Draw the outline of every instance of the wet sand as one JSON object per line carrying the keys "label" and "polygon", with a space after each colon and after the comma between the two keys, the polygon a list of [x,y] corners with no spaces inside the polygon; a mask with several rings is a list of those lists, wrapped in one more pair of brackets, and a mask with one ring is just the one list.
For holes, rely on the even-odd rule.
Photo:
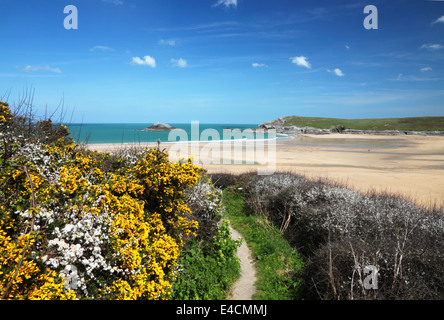
{"label": "wet sand", "polygon": [[[436,136],[392,136],[332,134],[328,135],[300,135],[292,139],[280,140],[276,141],[276,161],[275,171],[289,171],[314,179],[321,178],[333,180],[359,191],[385,191],[409,197],[417,203],[429,206],[434,204],[439,205],[444,205],[444,137]],[[257,169],[272,168],[271,162],[266,153],[263,155],[257,154],[252,164],[247,164],[244,151],[242,164],[223,164],[224,160],[233,163],[234,154],[224,153],[222,147],[211,162],[209,149],[215,148],[217,142],[195,145],[188,149],[193,158],[200,160],[198,165],[206,169],[211,173],[220,172],[240,173],[244,172],[259,171]],[[111,152],[119,149],[123,145],[88,145],[91,150]],[[161,144],[161,148],[171,149],[172,144]],[[172,155],[172,160],[178,159]]]}

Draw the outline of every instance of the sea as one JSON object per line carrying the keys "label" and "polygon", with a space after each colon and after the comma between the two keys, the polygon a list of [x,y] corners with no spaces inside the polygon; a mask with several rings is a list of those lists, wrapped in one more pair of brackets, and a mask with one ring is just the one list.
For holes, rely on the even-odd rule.
{"label": "sea", "polygon": [[141,143],[151,143],[159,141],[163,143],[171,143],[191,141],[198,141],[202,142],[240,139],[244,140],[257,139],[283,139],[289,137],[285,135],[269,133],[254,132],[251,130],[256,128],[259,124],[203,124],[196,122],[190,123],[173,123],[169,124],[180,130],[166,131],[142,131],[153,123],[81,123],[66,124],[70,132],[70,136],[80,143],[93,144],[118,144]]}

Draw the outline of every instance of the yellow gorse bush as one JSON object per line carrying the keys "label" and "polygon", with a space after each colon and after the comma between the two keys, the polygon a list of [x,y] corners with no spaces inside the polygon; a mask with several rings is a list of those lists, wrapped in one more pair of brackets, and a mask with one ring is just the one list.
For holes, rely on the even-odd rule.
{"label": "yellow gorse bush", "polygon": [[190,210],[185,203],[183,198],[184,190],[192,186],[196,185],[199,179],[201,169],[195,166],[189,161],[186,163],[172,163],[167,160],[168,154],[159,150],[153,150],[147,154],[131,169],[131,173],[136,179],[142,183],[144,190],[142,197],[145,199],[149,211],[158,213],[162,219],[165,227],[172,236],[182,245],[183,236],[187,236],[198,228],[197,222],[186,218],[190,214]]}
{"label": "yellow gorse bush", "polygon": [[0,101],[0,123],[5,123],[11,119],[11,113],[9,107],[9,106],[7,103]]}
{"label": "yellow gorse bush", "polygon": [[[131,159],[122,157],[115,160],[116,169],[104,170],[103,164],[111,159],[111,155],[77,150],[77,146],[62,138],[50,144],[24,141],[4,130],[1,137],[0,156],[0,296],[7,299],[162,299],[167,298],[171,290],[171,281],[175,278],[176,262],[183,246],[184,238],[193,234],[197,229],[197,223],[190,218],[190,211],[185,202],[184,189],[193,187],[197,182],[201,173],[200,169],[191,163],[171,163],[166,153],[158,149],[147,150]],[[3,117],[10,114],[9,108],[0,110]],[[1,108],[7,108],[6,104],[1,104]]]}

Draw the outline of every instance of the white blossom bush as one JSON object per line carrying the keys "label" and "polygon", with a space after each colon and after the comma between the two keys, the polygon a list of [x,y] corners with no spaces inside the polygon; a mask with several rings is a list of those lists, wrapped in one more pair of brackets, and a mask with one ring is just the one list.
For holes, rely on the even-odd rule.
{"label": "white blossom bush", "polygon": [[[320,181],[311,181],[303,177],[291,174],[278,173],[271,176],[251,176],[246,185],[248,207],[253,208],[253,213],[265,215],[278,226],[291,244],[306,256],[307,262],[306,284],[307,296],[313,298],[334,299],[444,299],[444,214],[443,210],[429,210],[419,207],[410,201],[394,195],[373,193],[361,194],[345,187]],[[365,266],[375,266],[378,270],[378,290],[365,289]]]}
{"label": "white blossom bush", "polygon": [[222,190],[214,186],[208,176],[202,176],[194,187],[187,190],[187,203],[191,210],[193,219],[199,223],[199,229],[197,232],[197,239],[203,241],[211,241],[218,231],[225,209],[222,203]]}

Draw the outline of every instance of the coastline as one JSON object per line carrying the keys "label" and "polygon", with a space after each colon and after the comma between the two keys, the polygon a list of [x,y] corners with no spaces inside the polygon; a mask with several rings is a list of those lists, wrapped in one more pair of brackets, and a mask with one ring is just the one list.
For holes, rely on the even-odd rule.
{"label": "coastline", "polygon": [[[314,179],[328,179],[362,192],[373,191],[379,192],[384,191],[404,196],[419,204],[428,206],[437,205],[444,205],[444,136],[405,135],[401,136],[387,136],[363,134],[346,134],[332,133],[327,135],[297,135],[292,139],[281,139],[275,140],[276,152],[276,171],[288,171]],[[229,173],[242,173],[256,171],[264,166],[265,158],[259,158],[256,164],[226,164],[222,161],[218,164],[212,164],[201,157],[201,163],[196,163],[210,173],[222,172]],[[139,143],[137,144],[115,144],[87,145],[87,149],[103,152],[113,152],[125,147],[156,147],[158,143]],[[198,143],[189,142],[181,146],[199,153],[205,149],[215,147],[219,142]],[[161,143],[160,147],[169,150],[175,143]]]}

